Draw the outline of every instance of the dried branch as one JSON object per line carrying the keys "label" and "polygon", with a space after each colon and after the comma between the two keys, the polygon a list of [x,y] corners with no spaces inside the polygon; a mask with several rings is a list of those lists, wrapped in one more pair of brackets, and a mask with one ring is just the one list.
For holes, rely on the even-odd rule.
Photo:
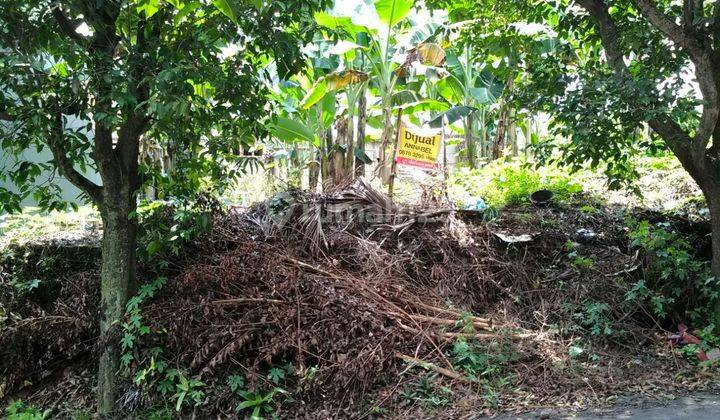
{"label": "dried branch", "polygon": [[407,355],[398,352],[394,354],[396,357],[405,361],[412,364],[417,365],[423,368],[431,370],[453,379],[458,380],[465,382],[472,382],[470,379],[453,370],[448,369],[440,367],[432,363]]}

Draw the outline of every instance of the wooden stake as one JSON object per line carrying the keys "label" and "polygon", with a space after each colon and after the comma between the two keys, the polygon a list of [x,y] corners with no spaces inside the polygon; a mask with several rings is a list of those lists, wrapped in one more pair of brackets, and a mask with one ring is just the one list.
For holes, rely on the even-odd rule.
{"label": "wooden stake", "polygon": [[399,107],[398,111],[396,127],[396,131],[394,143],[394,147],[391,164],[391,171],[388,186],[388,194],[391,202],[392,202],[394,190],[394,183],[396,175],[396,171],[397,167],[396,160],[398,152],[399,146],[400,127],[402,122],[401,120],[403,111],[403,109]]}
{"label": "wooden stake", "polygon": [[454,209],[454,205],[449,196],[448,181],[449,173],[448,169],[447,154],[446,142],[445,127],[445,118],[443,117],[441,124],[441,139],[443,150],[443,182],[442,186],[445,197],[447,202],[453,210]]}

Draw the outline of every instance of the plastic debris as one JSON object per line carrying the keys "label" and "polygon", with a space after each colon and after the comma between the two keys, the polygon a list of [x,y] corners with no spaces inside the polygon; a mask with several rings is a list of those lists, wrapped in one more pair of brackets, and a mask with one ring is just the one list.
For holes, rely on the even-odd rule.
{"label": "plastic debris", "polygon": [[482,198],[472,197],[464,201],[464,209],[474,211],[484,211],[488,207],[485,201]]}
{"label": "plastic debris", "polygon": [[493,232],[499,239],[508,244],[521,243],[529,242],[533,240],[533,236],[531,234],[511,235],[506,234],[498,232]]}

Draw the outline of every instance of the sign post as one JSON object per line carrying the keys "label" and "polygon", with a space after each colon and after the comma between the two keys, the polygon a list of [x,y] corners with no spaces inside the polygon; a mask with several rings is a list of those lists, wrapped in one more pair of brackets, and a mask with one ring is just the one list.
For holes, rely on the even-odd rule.
{"label": "sign post", "polygon": [[399,146],[398,153],[396,159],[397,163],[404,165],[426,170],[437,170],[439,165],[437,161],[442,141],[441,135],[424,131],[412,129],[402,126],[400,131]]}
{"label": "sign post", "polygon": [[442,134],[414,128],[409,128],[402,124],[402,109],[398,111],[397,126],[393,156],[389,181],[389,187],[388,192],[391,199],[394,191],[394,182],[397,175],[397,165],[399,164],[428,171],[435,171],[439,169],[438,157],[443,140]]}

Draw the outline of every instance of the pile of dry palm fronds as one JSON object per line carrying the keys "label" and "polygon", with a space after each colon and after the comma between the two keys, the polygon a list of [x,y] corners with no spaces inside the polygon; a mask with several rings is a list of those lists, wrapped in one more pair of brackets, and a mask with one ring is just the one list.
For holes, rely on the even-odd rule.
{"label": "pile of dry palm fronds", "polygon": [[[570,343],[560,335],[550,336],[548,324],[562,327],[563,304],[601,298],[607,289],[617,296],[621,281],[615,274],[632,258],[601,244],[593,252],[605,251],[616,263],[580,273],[563,251],[569,238],[561,229],[538,229],[539,223],[516,220],[491,226],[481,223],[464,223],[449,209],[398,206],[360,179],[324,195],[289,191],[244,211],[233,211],[218,217],[211,232],[196,242],[171,264],[175,270],[160,293],[142,308],[143,320],[152,331],[138,339],[129,368],[130,375],[157,361],[159,347],[166,364],[206,383],[207,399],[198,410],[207,415],[234,415],[239,397],[225,384],[231,375],[245,376],[248,388],[259,392],[279,386],[267,377],[271,369],[293,365],[280,386],[291,392],[295,403],[289,404],[294,415],[357,416],[367,409],[369,395],[381,395],[386,404],[397,399],[398,389],[414,373],[421,376],[428,370],[443,380],[480,395],[491,380],[511,380],[513,396],[522,395],[526,404],[544,404],[550,397],[571,395],[577,399],[597,397],[641,373],[637,369],[617,364],[587,371],[583,378],[562,368]],[[492,377],[472,378],[454,358],[454,346],[459,342],[473,343],[485,357],[502,352]],[[128,379],[126,402],[139,395],[153,395],[149,384],[140,389]],[[24,330],[38,343],[47,344],[31,333],[30,325],[16,323],[12,340],[22,340]],[[70,338],[97,334],[97,325],[77,324]],[[3,375],[40,377],[36,373],[3,365]],[[72,297],[63,297],[47,315],[68,316],[62,309]],[[501,239],[515,233],[529,236],[529,240],[513,244]],[[557,216],[531,209],[523,212],[539,219]],[[63,349],[48,343],[48,361]],[[486,404],[481,397],[465,408],[471,411]],[[93,319],[95,307],[84,307],[89,316],[77,319]],[[0,335],[0,344],[7,344],[8,335]],[[143,399],[143,404],[153,404],[152,397]],[[97,284],[86,285],[96,293]]]}

